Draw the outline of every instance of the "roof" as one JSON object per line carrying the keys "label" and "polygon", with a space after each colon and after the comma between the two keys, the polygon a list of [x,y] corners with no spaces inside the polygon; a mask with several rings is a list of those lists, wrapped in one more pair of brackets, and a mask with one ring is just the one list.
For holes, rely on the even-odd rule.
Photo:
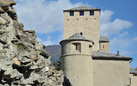
{"label": "roof", "polygon": [[130,74],[137,74],[137,68],[130,68]]}
{"label": "roof", "polygon": [[75,33],[75,34],[69,37],[68,39],[82,39],[86,40],[86,38],[79,33]]}
{"label": "roof", "polygon": [[67,39],[62,40],[60,43],[64,41],[88,41],[93,43],[93,44],[95,43],[91,40],[86,39],[84,36],[79,33],[75,33],[75,34],[71,36]]}
{"label": "roof", "polygon": [[109,40],[107,36],[101,36],[100,38],[100,42],[109,42]]}
{"label": "roof", "polygon": [[100,11],[100,9],[99,8],[95,8],[84,6],[79,6],[77,7],[65,10],[64,11],[64,12],[69,11],[92,11],[97,10],[95,11]]}
{"label": "roof", "polygon": [[119,55],[106,52],[100,51],[93,51],[92,55],[93,59],[104,59],[117,60],[132,60],[132,58],[127,56]]}

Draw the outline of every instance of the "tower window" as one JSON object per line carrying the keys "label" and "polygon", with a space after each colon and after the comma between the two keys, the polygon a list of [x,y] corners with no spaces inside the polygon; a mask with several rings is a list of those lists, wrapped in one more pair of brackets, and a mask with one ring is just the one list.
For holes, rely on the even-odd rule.
{"label": "tower window", "polygon": [[90,15],[94,15],[94,11],[90,11]]}
{"label": "tower window", "polygon": [[93,47],[91,46],[93,45],[89,45],[89,48]]}
{"label": "tower window", "polygon": [[80,16],[84,16],[84,11],[80,11]]}
{"label": "tower window", "polygon": [[79,43],[73,43],[74,46],[75,44],[75,50],[81,52],[81,44]]}
{"label": "tower window", "polygon": [[70,11],[70,16],[74,16],[74,11]]}

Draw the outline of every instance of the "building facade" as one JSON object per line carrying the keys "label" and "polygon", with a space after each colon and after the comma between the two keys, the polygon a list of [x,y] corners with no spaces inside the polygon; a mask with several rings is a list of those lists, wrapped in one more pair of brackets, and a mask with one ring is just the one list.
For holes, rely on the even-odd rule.
{"label": "building facade", "polygon": [[137,86],[137,68],[130,68],[130,82],[131,86]]}
{"label": "building facade", "polygon": [[71,9],[65,10],[64,11],[64,39],[66,39],[75,34],[75,33],[79,33],[88,39],[94,41],[95,45],[94,44],[94,49],[92,50],[99,50],[99,46],[100,34],[100,9],[96,8],[93,8],[82,6],[74,8]]}
{"label": "building facade", "polygon": [[61,56],[62,60],[62,71],[63,69],[65,75],[70,81],[72,85],[73,86],[130,86],[129,67],[129,61],[133,58],[125,56],[124,56],[117,54],[113,54],[109,53],[109,42],[108,37],[104,36],[105,37],[100,37],[100,9],[83,6],[78,6],[80,7],[71,8],[73,9],[64,10],[64,39],[60,43],[62,47],[62,52]]}

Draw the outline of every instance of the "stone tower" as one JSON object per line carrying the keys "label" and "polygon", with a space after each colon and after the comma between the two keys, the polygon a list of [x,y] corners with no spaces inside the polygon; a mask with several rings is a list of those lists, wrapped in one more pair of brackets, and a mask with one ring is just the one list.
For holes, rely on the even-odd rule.
{"label": "stone tower", "polygon": [[109,52],[109,41],[107,36],[101,36],[100,38],[99,45],[99,49],[100,51]]}
{"label": "stone tower", "polygon": [[88,39],[94,41],[95,44],[94,45],[93,50],[95,51],[99,50],[99,46],[100,34],[100,9],[96,8],[94,8],[83,6],[78,6],[80,7],[71,8],[73,9],[64,10],[64,39],[66,39],[76,33],[79,33]]}
{"label": "stone tower", "polygon": [[67,39],[63,40],[60,42],[62,49],[62,56],[61,54],[62,62],[62,69],[64,73],[66,78],[70,81],[72,86],[93,86],[93,68],[92,51],[92,45],[94,44],[93,41],[89,40],[88,40],[83,36],[79,33],[77,33],[73,35]]}

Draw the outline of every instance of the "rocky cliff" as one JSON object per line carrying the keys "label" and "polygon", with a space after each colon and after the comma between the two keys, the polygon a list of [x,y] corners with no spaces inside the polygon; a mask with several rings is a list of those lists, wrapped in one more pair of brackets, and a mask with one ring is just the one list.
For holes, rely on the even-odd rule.
{"label": "rocky cliff", "polygon": [[31,30],[24,30],[23,28],[23,24],[18,21],[17,15],[13,7],[12,6],[17,4],[14,1],[10,0],[0,0],[0,86],[62,86],[63,78],[63,73],[64,72],[55,70],[54,68],[49,66],[50,62],[50,57],[48,53],[44,50],[46,48],[42,45],[39,45],[37,39],[36,41],[36,36],[35,31]]}

